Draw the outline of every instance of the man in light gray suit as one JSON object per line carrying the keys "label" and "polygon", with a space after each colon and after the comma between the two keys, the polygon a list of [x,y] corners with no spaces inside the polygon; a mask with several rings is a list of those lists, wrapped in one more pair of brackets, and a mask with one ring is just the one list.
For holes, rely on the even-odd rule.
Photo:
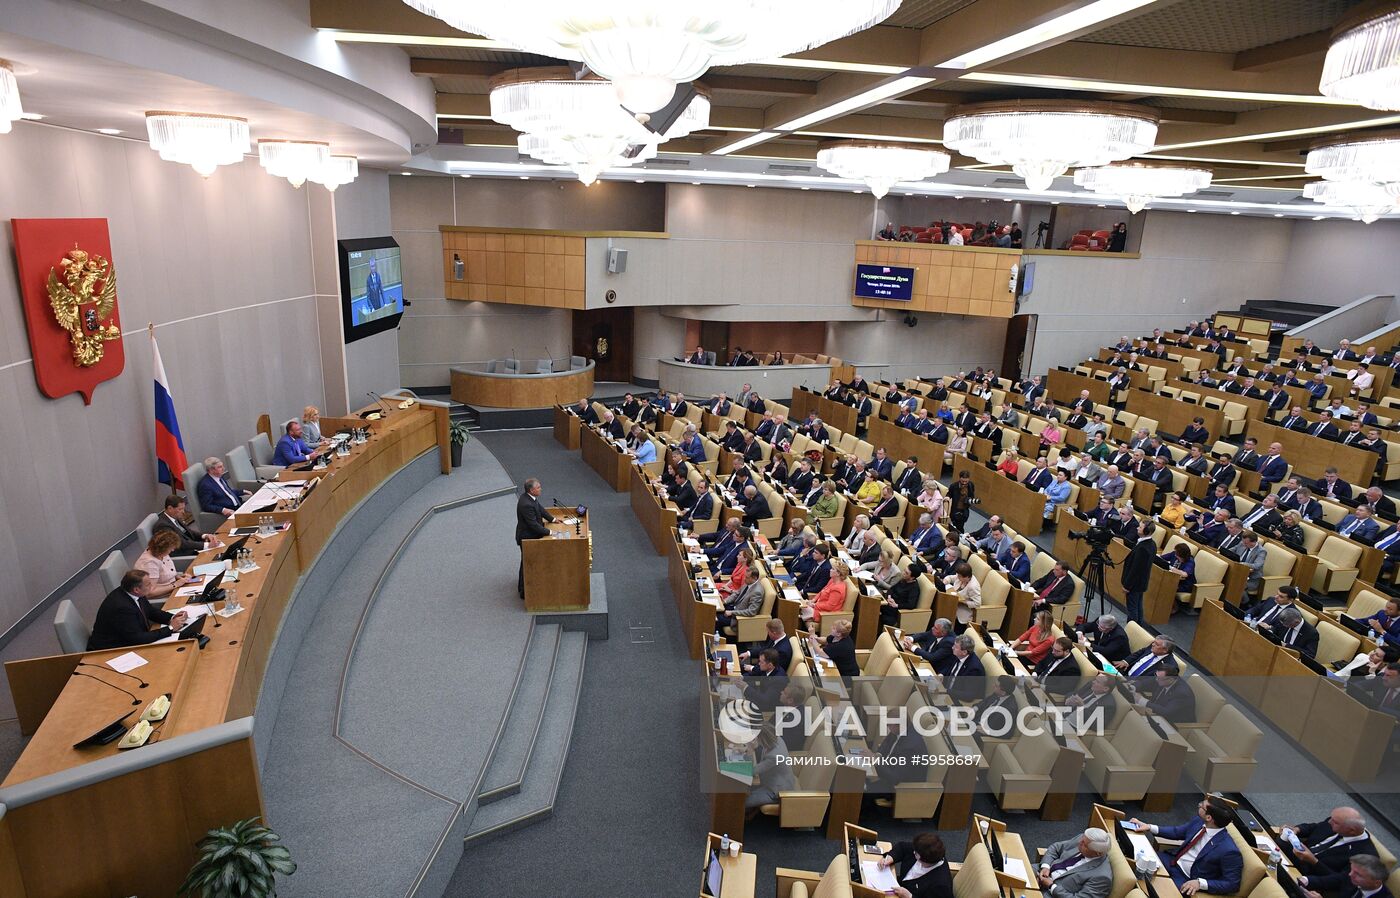
{"label": "man in light gray suit", "polygon": [[1239,561],[1249,567],[1245,589],[1246,595],[1253,596],[1261,585],[1262,569],[1267,558],[1266,548],[1260,543],[1257,535],[1252,531],[1246,530],[1241,534],[1242,540],[1239,553]]}
{"label": "man in light gray suit", "polygon": [[1039,867],[1039,880],[1044,894],[1050,898],[1108,898],[1114,875],[1107,855],[1110,847],[1110,835],[1102,828],[1088,828],[1080,837],[1055,843],[1048,847]]}

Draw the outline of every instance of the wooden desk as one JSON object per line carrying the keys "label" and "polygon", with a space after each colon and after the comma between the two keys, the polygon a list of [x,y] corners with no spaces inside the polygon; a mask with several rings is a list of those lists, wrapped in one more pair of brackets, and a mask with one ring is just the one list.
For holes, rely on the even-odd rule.
{"label": "wooden desk", "polygon": [[1099,407],[1111,404],[1111,389],[1106,380],[1084,375],[1062,368],[1048,370],[1047,377],[1047,392],[1056,399],[1057,405],[1072,403],[1079,395],[1082,390],[1089,390],[1090,398],[1095,404],[1095,411],[1109,411]]}
{"label": "wooden desk", "polygon": [[592,468],[618,493],[629,489],[632,458],[609,441],[594,427],[581,427],[580,432],[580,441],[583,460]]}
{"label": "wooden desk", "polygon": [[674,540],[672,535],[678,518],[678,509],[668,501],[663,501],[649,481],[645,472],[640,466],[633,465],[631,470],[630,491],[631,507],[659,555],[664,555]]}
{"label": "wooden desk", "polygon": [[580,448],[580,432],[581,420],[575,415],[568,412],[564,406],[556,405],[553,410],[553,433],[556,440],[567,449],[576,450]]}
{"label": "wooden desk", "polygon": [[1293,467],[1293,474],[1320,480],[1328,466],[1334,466],[1343,480],[1363,488],[1370,484],[1379,458],[1377,453],[1287,429],[1259,420],[1248,421],[1246,433],[1258,440],[1261,453],[1266,454],[1271,442],[1280,442],[1283,456]]}
{"label": "wooden desk", "polygon": [[1019,534],[1030,537],[1040,534],[1043,529],[1045,497],[983,465],[971,465],[970,470],[977,497],[980,501],[979,510],[988,515],[997,514]]}
{"label": "wooden desk", "polygon": [[453,367],[450,372],[451,398],[455,401],[475,406],[498,408],[541,408],[560,403],[572,403],[593,394],[595,365],[591,360],[584,368],[546,374],[529,373],[511,374],[474,371]]}
{"label": "wooden desk", "polygon": [[590,606],[591,534],[587,513],[583,515],[575,526],[563,522],[570,517],[578,518],[576,509],[548,508],[555,521],[545,525],[551,532],[551,536],[521,541],[521,548],[524,571],[525,607],[530,612],[546,611],[585,610]]}
{"label": "wooden desk", "polygon": [[[196,855],[194,845],[208,827],[263,813],[257,763],[249,737],[113,779],[98,778],[52,798],[11,810],[4,821],[11,833],[29,894],[173,894]],[[436,445],[443,474],[450,471],[446,407],[416,406],[372,422],[369,442],[352,447],[350,457],[333,459],[316,490],[289,516],[295,524],[289,532],[260,543],[249,540],[260,570],[244,576],[235,585],[246,611],[205,630],[211,641],[203,652],[190,652],[190,641],[135,650],[152,661],[134,672],[153,685],[137,692],[172,691],[172,714],[157,732],[165,739],[250,716],[296,580],[344,515],[381,482]],[[102,702],[119,702],[100,707],[106,724],[131,705],[123,695],[82,678],[66,682],[80,660],[96,664],[125,649],[9,662],[5,668],[18,708],[24,707],[36,734],[10,773],[6,786],[83,764],[102,755],[73,751],[70,746],[97,728],[87,726]],[[131,820],[131,808],[140,807],[141,839],[111,842]],[[71,849],[74,844],[90,847],[79,861]],[[87,688],[111,695],[98,700]],[[226,543],[231,521],[220,530]],[[129,681],[97,672],[104,680]]]}
{"label": "wooden desk", "polygon": [[946,446],[887,421],[873,417],[867,422],[868,430],[865,438],[873,447],[885,449],[888,457],[897,463],[912,456],[919,458],[919,471],[937,476],[942,476]]}
{"label": "wooden desk", "polygon": [[[1134,389],[1128,392],[1126,400],[1126,410],[1158,421],[1160,431],[1178,437],[1193,421],[1194,417],[1202,417],[1205,427],[1212,439],[1221,439],[1225,431],[1225,418],[1221,410],[1147,391]],[[1205,445],[1205,449],[1209,452],[1210,445]]]}
{"label": "wooden desk", "polygon": [[[708,870],[711,852],[718,854],[722,876],[720,894],[708,898],[753,898],[755,892],[757,868],[757,854],[742,852],[736,856],[720,852],[722,836],[712,832],[708,834],[706,850],[701,870]],[[738,844],[738,840],[731,836],[731,844]],[[702,882],[701,896],[705,895]]]}
{"label": "wooden desk", "polygon": [[792,399],[790,420],[794,427],[804,422],[808,414],[815,412],[824,423],[845,433],[855,433],[857,425],[857,415],[854,408],[827,398],[819,393],[801,388],[793,392]]}

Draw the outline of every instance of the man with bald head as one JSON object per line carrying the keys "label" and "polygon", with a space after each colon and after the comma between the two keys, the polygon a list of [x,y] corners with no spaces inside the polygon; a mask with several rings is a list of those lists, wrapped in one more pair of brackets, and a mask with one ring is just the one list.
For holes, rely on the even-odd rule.
{"label": "man with bald head", "polygon": [[1103,829],[1091,827],[1076,838],[1053,843],[1046,850],[1039,868],[1038,877],[1042,893],[1050,898],[1107,898],[1112,885],[1113,874],[1108,855],[1111,843],[1110,835]]}
{"label": "man with bald head", "polygon": [[1362,815],[1356,808],[1343,806],[1333,809],[1327,818],[1319,822],[1288,827],[1297,839],[1296,843],[1285,833],[1279,841],[1281,849],[1297,866],[1302,874],[1298,883],[1310,891],[1343,895],[1348,893],[1348,874],[1351,856],[1361,854],[1375,854],[1375,848]]}

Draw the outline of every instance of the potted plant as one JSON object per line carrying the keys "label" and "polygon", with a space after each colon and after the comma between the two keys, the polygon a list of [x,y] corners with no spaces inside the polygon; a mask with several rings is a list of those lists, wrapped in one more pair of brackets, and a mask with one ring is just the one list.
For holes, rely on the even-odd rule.
{"label": "potted plant", "polygon": [[449,434],[451,457],[451,463],[454,468],[462,466],[463,446],[469,439],[469,432],[467,426],[460,422],[452,422],[449,426]]}
{"label": "potted plant", "polygon": [[199,856],[179,890],[180,894],[191,893],[204,898],[271,898],[276,895],[276,875],[292,875],[296,869],[287,849],[277,844],[281,839],[255,817],[237,822],[230,826],[211,829],[198,844]]}

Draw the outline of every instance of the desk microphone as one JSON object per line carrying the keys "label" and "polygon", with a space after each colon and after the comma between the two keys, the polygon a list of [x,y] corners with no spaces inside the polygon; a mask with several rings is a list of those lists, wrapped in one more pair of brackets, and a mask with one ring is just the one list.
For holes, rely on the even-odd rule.
{"label": "desk microphone", "polygon": [[124,693],[133,699],[132,706],[141,706],[141,700],[133,693],[109,683],[102,679],[75,669],[71,675],[75,677],[85,677],[91,679],[111,688]]}
{"label": "desk microphone", "polygon": [[286,502],[290,505],[297,499],[290,492],[276,486],[274,481],[268,481],[265,485],[272,491],[277,498]]}
{"label": "desk microphone", "polygon": [[135,680],[140,684],[139,688],[148,688],[149,684],[138,676],[116,670],[106,665],[93,664],[85,661],[78,661],[78,667],[91,667],[99,669]]}
{"label": "desk microphone", "polygon": [[388,402],[380,395],[372,391],[367,391],[366,395],[375,400],[377,404],[387,417],[392,413],[392,409]]}

